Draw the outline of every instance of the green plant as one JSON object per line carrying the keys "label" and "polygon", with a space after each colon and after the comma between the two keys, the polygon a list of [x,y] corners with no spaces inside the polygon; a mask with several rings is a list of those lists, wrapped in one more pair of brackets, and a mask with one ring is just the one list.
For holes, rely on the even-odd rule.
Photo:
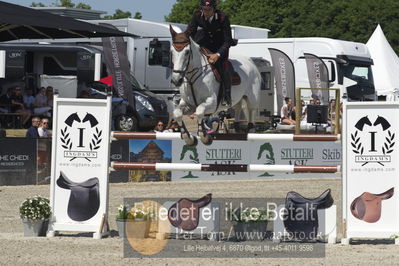
{"label": "green plant", "polygon": [[121,204],[118,208],[118,212],[116,218],[116,219],[121,220],[129,219],[128,218],[128,213],[129,215],[128,206],[122,205]]}
{"label": "green plant", "polygon": [[128,219],[133,220],[148,220],[152,217],[150,212],[148,211],[143,210],[139,208],[131,208],[131,209],[128,214]]}
{"label": "green plant", "polygon": [[51,209],[49,199],[39,196],[33,196],[35,197],[28,198],[22,203],[19,209],[20,213],[20,217],[23,219],[40,220],[45,219],[49,219],[49,218],[51,214]]}
{"label": "green plant", "polygon": [[268,211],[263,209],[255,208],[245,208],[244,210],[240,209],[241,210],[231,211],[229,212],[229,216],[231,219],[231,221],[240,222],[238,223],[259,222],[263,222],[268,221],[271,216],[271,212]]}
{"label": "green plant", "polygon": [[131,208],[127,205],[121,205],[118,207],[118,211],[116,219],[121,220],[148,220],[152,218],[153,217],[153,213],[148,207],[146,210],[141,208],[134,208],[136,207]]}

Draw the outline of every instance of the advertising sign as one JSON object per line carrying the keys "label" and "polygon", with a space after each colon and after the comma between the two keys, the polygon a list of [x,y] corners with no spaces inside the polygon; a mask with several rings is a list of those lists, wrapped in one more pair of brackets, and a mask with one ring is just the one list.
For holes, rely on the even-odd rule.
{"label": "advertising sign", "polygon": [[51,184],[51,204],[53,213],[50,222],[49,231],[74,231],[99,232],[103,220],[103,216],[107,214],[108,198],[108,173],[110,155],[109,150],[110,114],[111,100],[109,96],[106,100],[96,99],[71,99],[55,97],[54,104],[53,138],[52,153]]}
{"label": "advertising sign", "polygon": [[[236,141],[232,142],[218,141],[214,141],[211,146],[206,146],[200,143],[195,147],[190,147],[186,145],[181,141],[173,141],[173,145],[172,162],[177,163],[225,164],[257,164],[280,165],[340,165],[342,160],[341,151],[341,144],[333,142],[297,142],[275,141]],[[247,180],[254,179],[261,180],[269,178],[293,178],[322,177],[335,177],[339,174],[319,174],[315,175],[305,174],[277,173],[260,173],[254,172],[250,173],[222,172],[177,172],[172,172],[172,181],[215,180]]]}
{"label": "advertising sign", "polygon": [[36,139],[22,139],[4,138],[1,139],[0,160],[0,185],[21,185],[36,184],[37,174],[37,146]]}
{"label": "advertising sign", "polygon": [[343,132],[344,136],[343,151],[344,158],[343,171],[343,218],[346,223],[346,237],[388,238],[399,233],[399,215],[398,210],[399,198],[396,194],[397,190],[399,171],[399,148],[397,142],[399,123],[398,119],[399,107],[398,103],[381,102],[348,103],[344,104],[343,125]]}

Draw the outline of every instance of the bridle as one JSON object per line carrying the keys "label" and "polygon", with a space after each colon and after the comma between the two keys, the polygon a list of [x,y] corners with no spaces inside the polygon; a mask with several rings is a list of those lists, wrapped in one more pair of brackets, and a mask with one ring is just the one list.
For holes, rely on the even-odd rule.
{"label": "bridle", "polygon": [[[173,68],[172,71],[174,73],[183,74],[184,78],[187,72],[190,62],[192,56],[191,45],[190,47],[189,58],[185,67],[183,70],[177,70]],[[190,44],[190,42],[188,41],[186,42],[173,42],[173,44],[172,45],[177,52],[181,52],[184,48]]]}
{"label": "bridle", "polygon": [[[184,41],[186,42],[173,42],[173,44],[172,45],[177,52],[181,52],[187,45],[190,45],[189,58],[183,70],[177,70],[173,68],[172,71],[174,73],[183,74],[183,76],[191,86],[196,82],[201,75],[204,70],[206,71],[208,67],[211,64],[207,63],[206,64],[199,66],[201,67],[196,67],[189,71],[188,70],[191,60],[193,56],[192,49],[189,41]],[[188,79],[186,76],[188,74],[192,77]],[[206,55],[203,55],[201,52],[201,56],[205,57],[206,60]]]}
{"label": "bridle", "polygon": [[[172,46],[173,46],[176,51],[179,52],[183,50],[187,45],[190,45],[189,58],[186,65],[183,70],[175,70],[173,67],[172,72],[174,73],[178,73],[183,75],[183,77],[186,81],[190,87],[194,102],[195,106],[198,106],[198,103],[196,99],[193,86],[194,84],[199,78],[202,74],[204,70],[206,71],[209,64],[201,65],[200,67],[196,67],[189,71],[188,72],[188,68],[190,64],[191,58],[193,57],[192,48],[189,41],[184,41],[186,42],[173,42]],[[187,77],[189,74],[189,78]]]}

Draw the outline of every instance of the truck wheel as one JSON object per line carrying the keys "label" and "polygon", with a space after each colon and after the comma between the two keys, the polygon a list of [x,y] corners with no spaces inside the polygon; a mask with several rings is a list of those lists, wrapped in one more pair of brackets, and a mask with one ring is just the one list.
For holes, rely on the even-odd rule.
{"label": "truck wheel", "polygon": [[117,117],[115,123],[116,130],[125,131],[137,131],[138,127],[138,123],[137,119],[133,116],[123,115],[121,115]]}

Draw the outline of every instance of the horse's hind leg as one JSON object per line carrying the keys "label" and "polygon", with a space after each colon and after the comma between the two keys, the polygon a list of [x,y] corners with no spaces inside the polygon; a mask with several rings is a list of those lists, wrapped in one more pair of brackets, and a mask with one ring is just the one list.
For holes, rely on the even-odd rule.
{"label": "horse's hind leg", "polygon": [[191,134],[190,133],[187,129],[183,121],[183,113],[181,108],[185,106],[185,102],[181,99],[179,105],[175,108],[174,113],[175,118],[177,123],[178,123],[181,134],[181,137],[185,142],[188,146],[196,146],[198,142],[197,138]]}
{"label": "horse's hind leg", "polygon": [[248,133],[252,133],[255,132],[255,127],[254,125],[256,113],[256,108],[249,107],[248,100],[245,98],[243,98],[242,101],[242,107],[245,117],[246,118],[248,122],[247,127],[247,131]]}
{"label": "horse's hind leg", "polygon": [[249,117],[248,122],[249,120],[248,127],[248,133],[255,133],[256,129],[255,128],[255,118],[257,114],[257,109],[255,108],[251,108],[249,111]]}

